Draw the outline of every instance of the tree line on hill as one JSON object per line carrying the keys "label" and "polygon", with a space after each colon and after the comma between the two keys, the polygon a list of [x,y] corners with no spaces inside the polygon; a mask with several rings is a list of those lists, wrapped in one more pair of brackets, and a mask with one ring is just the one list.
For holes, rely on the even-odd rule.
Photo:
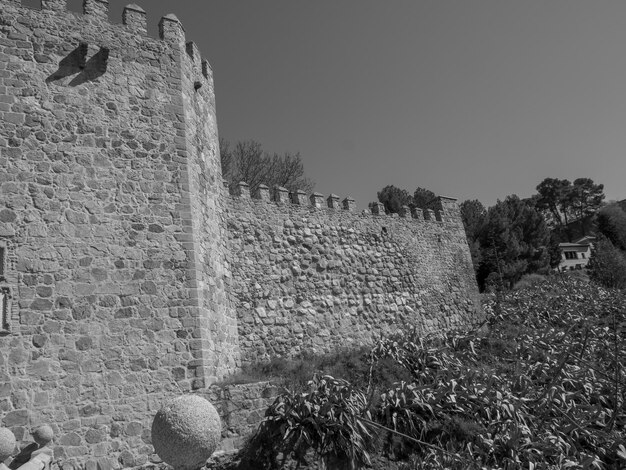
{"label": "tree line on hill", "polygon": [[[571,182],[565,179],[546,178],[536,188],[537,193],[524,200],[513,194],[487,208],[478,200],[466,200],[459,205],[480,290],[496,285],[511,288],[526,274],[547,274],[558,266],[561,258],[559,243],[570,242],[588,235],[596,235],[596,240],[590,265],[590,275],[604,284],[613,287],[626,287],[626,212],[618,203],[604,204],[604,187],[589,178],[580,178]],[[412,196],[408,191],[389,185],[378,192],[378,198],[388,213],[399,212],[401,206],[424,207],[436,195],[431,191],[418,187]]]}
{"label": "tree line on hill", "polygon": [[[478,282],[481,290],[497,280],[512,286],[524,273],[548,271],[555,261],[559,250],[554,248],[555,240],[551,237],[549,228],[541,212],[532,201],[520,199],[517,195],[511,195],[487,209],[479,200],[467,200],[460,204],[461,215],[465,226],[467,239]],[[384,204],[387,211],[391,213],[397,212],[402,205],[424,208],[435,195],[432,191],[419,188],[413,193],[417,198],[412,196],[405,190],[392,186],[387,186],[377,193],[379,201]],[[428,194],[427,198],[419,197]]]}

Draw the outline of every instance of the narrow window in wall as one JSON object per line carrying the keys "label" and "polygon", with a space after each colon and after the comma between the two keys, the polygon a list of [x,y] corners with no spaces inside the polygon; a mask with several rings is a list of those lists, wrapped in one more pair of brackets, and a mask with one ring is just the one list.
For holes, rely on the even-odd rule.
{"label": "narrow window in wall", "polygon": [[11,308],[11,290],[7,287],[0,287],[0,309],[1,319],[0,332],[9,332],[9,319]]}
{"label": "narrow window in wall", "polygon": [[12,308],[12,291],[8,281],[8,249],[6,243],[0,240],[0,333],[5,333],[9,331],[10,320]]}
{"label": "narrow window in wall", "polygon": [[5,278],[6,274],[5,275],[6,269],[6,247],[2,245],[0,245],[0,282],[2,282],[6,280]]}

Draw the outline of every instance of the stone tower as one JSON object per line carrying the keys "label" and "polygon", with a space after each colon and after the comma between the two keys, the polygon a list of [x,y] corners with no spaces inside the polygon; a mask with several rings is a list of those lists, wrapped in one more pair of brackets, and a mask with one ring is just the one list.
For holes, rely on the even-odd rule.
{"label": "stone tower", "polygon": [[5,425],[12,428],[20,440],[31,425],[52,422],[59,437],[58,459],[125,459],[128,464],[143,464],[149,449],[149,421],[164,397],[203,388],[236,368],[238,360],[236,319],[225,293],[228,274],[224,259],[225,242],[219,196],[222,189],[212,72],[194,44],[186,42],[182,24],[171,14],[160,20],[160,39],[147,36],[145,11],[133,4],[123,10],[123,25],[108,22],[108,0],[84,0],[84,14],[67,11],[65,0],[41,0],[41,11],[24,7],[19,0],[0,0],[0,290],[2,322],[0,341],[0,403]]}

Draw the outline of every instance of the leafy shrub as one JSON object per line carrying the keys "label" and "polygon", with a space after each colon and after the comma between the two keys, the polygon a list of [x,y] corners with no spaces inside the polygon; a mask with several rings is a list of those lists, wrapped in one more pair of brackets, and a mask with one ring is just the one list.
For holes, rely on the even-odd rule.
{"label": "leafy shrub", "polygon": [[286,392],[280,395],[267,410],[264,420],[246,448],[244,460],[253,464],[255,468],[280,468],[289,458],[294,460],[299,464],[306,464],[306,455],[312,451],[326,464],[327,468],[346,468],[355,469],[371,463],[369,454],[373,446],[374,438],[368,426],[369,418],[368,404],[364,394],[354,389],[348,382],[331,377],[314,375],[307,393]]}
{"label": "leafy shrub", "polygon": [[[246,451],[256,463],[253,468],[272,468],[289,455],[303,465],[308,451],[328,463],[334,458],[357,469],[371,461],[376,433],[382,444],[380,451],[390,459],[406,459],[403,465],[377,467],[415,469],[497,469],[517,470],[581,469],[615,470],[626,468],[626,375],[623,364],[626,353],[626,293],[565,277],[555,277],[525,289],[484,296],[484,307],[488,317],[489,332],[454,332],[424,337],[415,330],[379,341],[369,355],[370,361],[356,364],[367,379],[356,389],[344,381],[316,376],[308,393],[282,395],[268,411],[266,418]],[[409,376],[383,389],[378,401],[368,401],[368,392],[379,367],[387,367],[392,361]]]}
{"label": "leafy shrub", "polygon": [[546,281],[546,276],[534,273],[530,274],[525,274],[514,286],[514,290],[519,290],[528,288],[536,286]]}
{"label": "leafy shrub", "polygon": [[597,222],[598,230],[616,247],[626,252],[626,214],[619,204],[610,204],[599,210],[597,216]]}
{"label": "leafy shrub", "polygon": [[590,261],[588,266],[590,278],[603,286],[610,288],[626,288],[626,255],[612,244],[607,238],[600,236],[595,244]]}

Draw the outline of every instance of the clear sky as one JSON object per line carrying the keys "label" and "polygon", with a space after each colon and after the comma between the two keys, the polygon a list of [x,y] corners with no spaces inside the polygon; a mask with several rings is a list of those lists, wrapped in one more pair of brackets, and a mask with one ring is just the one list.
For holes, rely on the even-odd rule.
{"label": "clear sky", "polygon": [[[477,198],[488,206],[512,193],[527,197],[544,177],[575,179],[584,176],[604,185],[608,199],[626,199],[626,0],[141,0],[137,1],[148,13],[152,35],[161,16],[172,11],[185,26],[187,39],[195,41],[214,68],[220,135],[232,141],[249,138],[259,140],[269,152],[301,151],[307,174],[316,181],[316,191],[354,197],[360,209],[376,199],[376,192],[389,183],[413,192],[417,185],[461,200]],[[119,23],[124,1],[110,0],[111,19]]]}

